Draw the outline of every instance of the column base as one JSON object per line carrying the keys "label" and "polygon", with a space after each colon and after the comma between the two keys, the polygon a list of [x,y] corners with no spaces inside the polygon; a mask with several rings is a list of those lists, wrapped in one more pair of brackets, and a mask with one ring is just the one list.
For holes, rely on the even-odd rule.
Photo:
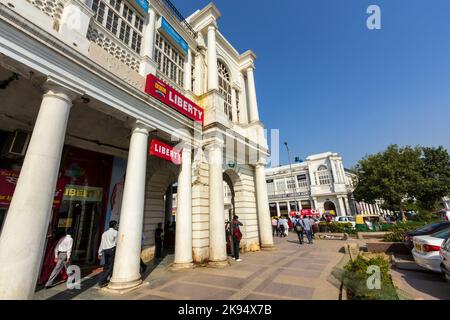
{"label": "column base", "polygon": [[261,244],[260,247],[262,251],[272,251],[276,250],[276,247],[272,244]]}
{"label": "column base", "polygon": [[108,289],[112,290],[121,291],[126,290],[133,289],[137,287],[142,284],[142,279],[140,278],[135,280],[123,282],[115,282],[111,281],[108,286]]}
{"label": "column base", "polygon": [[181,271],[190,269],[194,268],[194,263],[192,262],[188,262],[190,263],[173,263],[169,268],[170,271]]}
{"label": "column base", "polygon": [[228,260],[224,260],[222,261],[209,261],[208,263],[208,267],[215,268],[225,268],[229,266],[230,264]]}
{"label": "column base", "polygon": [[108,287],[101,288],[101,291],[114,294],[126,294],[130,292],[134,291],[149,285],[151,283],[147,282],[142,282],[138,285],[130,288],[124,289],[112,289]]}

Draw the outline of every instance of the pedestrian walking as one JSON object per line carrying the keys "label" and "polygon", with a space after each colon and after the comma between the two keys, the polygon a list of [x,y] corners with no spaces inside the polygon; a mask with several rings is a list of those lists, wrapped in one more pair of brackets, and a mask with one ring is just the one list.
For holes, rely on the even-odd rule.
{"label": "pedestrian walking", "polygon": [[163,243],[164,231],[162,228],[162,223],[158,223],[158,225],[155,231],[155,258],[162,258],[162,247]]}
{"label": "pedestrian walking", "polygon": [[309,244],[313,244],[312,235],[311,229],[312,229],[310,220],[309,219],[307,216],[304,216],[302,220],[302,222],[305,234],[306,234],[308,241]]}
{"label": "pedestrian walking", "polygon": [[104,287],[108,284],[109,278],[112,274],[114,265],[115,252],[117,240],[117,235],[118,233],[116,229],[117,225],[117,221],[113,220],[109,224],[109,229],[102,234],[100,246],[98,251],[98,255],[100,260],[103,258],[105,262],[103,267],[103,271],[100,275],[99,286]]}
{"label": "pedestrian walking", "polygon": [[278,233],[278,219],[275,217],[273,217],[272,222],[273,236],[276,236]]}
{"label": "pedestrian walking", "polygon": [[55,281],[63,268],[64,268],[66,273],[70,262],[71,255],[73,244],[73,240],[72,235],[74,234],[74,230],[71,227],[65,234],[65,236],[60,239],[55,247],[54,252],[54,259],[56,264],[52,271],[50,276],[48,280],[45,285],[47,289],[53,286],[54,281]]}
{"label": "pedestrian walking", "polygon": [[304,228],[302,223],[300,219],[300,215],[299,217],[298,214],[295,220],[295,230],[298,236],[298,237],[300,244],[303,244],[303,236]]}
{"label": "pedestrian walking", "polygon": [[242,238],[242,234],[239,227],[244,225],[239,221],[239,218],[236,214],[233,218],[232,225],[233,246],[233,259],[239,262],[243,260],[239,258],[240,245],[240,242]]}

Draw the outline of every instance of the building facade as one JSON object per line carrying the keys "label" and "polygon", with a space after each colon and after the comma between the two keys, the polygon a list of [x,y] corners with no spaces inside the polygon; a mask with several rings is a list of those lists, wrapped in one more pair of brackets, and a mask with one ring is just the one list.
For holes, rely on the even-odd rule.
{"label": "building facade", "polygon": [[305,162],[287,165],[274,168],[266,169],[266,179],[270,211],[271,216],[289,215],[292,212],[298,212],[302,210],[310,210],[316,214],[328,214],[342,216],[355,215],[360,213],[369,214],[380,214],[387,213],[380,207],[381,203],[371,204],[356,202],[353,196],[353,191],[356,185],[356,175],[343,167],[343,159],[337,153],[327,152],[320,154],[312,155],[306,158]]}
{"label": "building facade", "polygon": [[[0,238],[0,298],[23,299],[32,297],[39,274],[56,232],[75,228],[73,263],[96,266],[99,262],[96,254],[101,234],[110,220],[119,220],[118,240],[113,274],[109,288],[115,290],[129,289],[140,284],[139,259],[152,259],[154,251],[154,230],[170,213],[172,193],[177,192],[175,251],[173,269],[189,268],[195,263],[207,262],[214,267],[227,266],[223,187],[225,182],[230,186],[233,208],[237,211],[243,224],[242,250],[272,249],[273,245],[264,168],[268,154],[268,147],[259,118],[254,75],[255,54],[251,51],[238,53],[218,29],[219,10],[211,4],[184,19],[169,0],[13,0],[0,0],[0,141],[2,145],[0,160],[0,217],[3,223]],[[140,247],[143,234],[146,242]]]}

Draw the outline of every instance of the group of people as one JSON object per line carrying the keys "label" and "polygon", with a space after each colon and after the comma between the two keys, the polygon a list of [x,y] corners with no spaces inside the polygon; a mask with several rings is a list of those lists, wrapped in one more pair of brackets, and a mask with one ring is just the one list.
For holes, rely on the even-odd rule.
{"label": "group of people", "polygon": [[294,230],[297,234],[299,239],[300,244],[303,244],[303,241],[305,234],[308,240],[308,243],[312,244],[314,235],[314,228],[316,224],[315,220],[311,217],[304,215],[303,216],[297,215],[294,217],[283,216],[272,218],[272,224],[273,236],[287,237],[290,231]]}
{"label": "group of people", "polygon": [[[48,271],[43,273],[39,281],[40,284],[45,283],[45,288],[49,288],[53,287],[56,280],[60,277],[64,280],[68,278],[67,270],[71,262],[71,258],[73,243],[74,228],[69,228],[64,234],[56,243],[53,250],[53,258],[54,266],[49,276]],[[117,230],[118,222],[113,220],[109,222],[109,229],[102,234],[101,241],[98,251],[98,259],[103,263],[103,270],[99,277],[99,286],[104,287],[108,285],[113,271],[118,232]],[[162,254],[164,231],[162,227],[162,223],[159,223],[155,231],[155,258],[162,258]],[[141,274],[145,273],[147,266],[141,259],[140,262],[140,270]],[[145,239],[143,235],[141,245],[143,247]]]}

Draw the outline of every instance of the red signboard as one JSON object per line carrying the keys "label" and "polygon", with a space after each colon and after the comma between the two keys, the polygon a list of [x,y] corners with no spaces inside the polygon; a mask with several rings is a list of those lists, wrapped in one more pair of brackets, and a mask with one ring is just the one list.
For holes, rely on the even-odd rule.
{"label": "red signboard", "polygon": [[191,119],[202,124],[203,126],[204,118],[204,110],[196,104],[169,86],[152,74],[149,74],[146,81],[145,92],[186,116]]}
{"label": "red signboard", "polygon": [[153,155],[163,159],[171,161],[175,164],[180,165],[181,163],[181,151],[173,148],[173,147],[155,139],[154,138],[151,142],[150,151],[150,155]]}
{"label": "red signboard", "polygon": [[[16,171],[0,169],[0,206],[9,206],[12,199],[17,182],[20,172]],[[63,180],[59,179],[57,183],[53,205],[53,208],[60,208],[64,190],[65,184]]]}

